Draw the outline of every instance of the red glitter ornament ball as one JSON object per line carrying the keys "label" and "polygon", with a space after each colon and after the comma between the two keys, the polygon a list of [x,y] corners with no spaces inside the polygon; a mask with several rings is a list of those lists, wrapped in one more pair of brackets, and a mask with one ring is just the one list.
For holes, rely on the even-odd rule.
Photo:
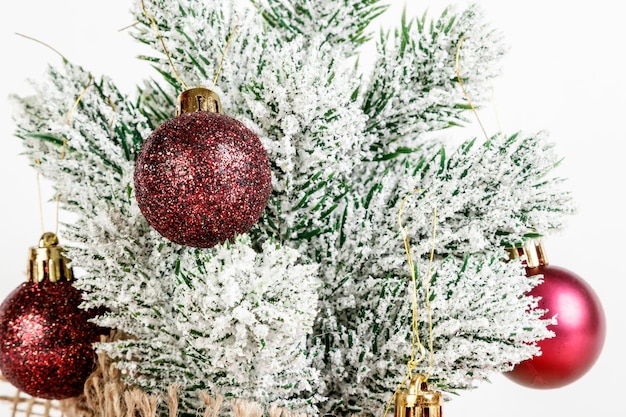
{"label": "red glitter ornament ball", "polygon": [[168,240],[183,245],[204,248],[230,240],[237,234],[244,234],[258,221],[267,203],[271,189],[271,176],[267,154],[257,136],[240,122],[217,112],[205,111],[183,112],[157,128],[145,142],[137,158],[134,176],[135,193],[139,208],[151,226]]}
{"label": "red glitter ornament ball", "polygon": [[39,275],[40,283],[35,280],[26,282],[17,287],[0,305],[0,369],[3,375],[9,382],[22,391],[32,396],[47,399],[63,399],[77,396],[83,393],[85,382],[95,368],[96,356],[92,344],[98,341],[104,329],[88,321],[93,315],[77,306],[83,301],[80,291],[73,287],[70,276],[66,276],[69,270],[64,265],[56,245],[48,246],[41,245],[39,250],[32,249],[38,259],[32,258],[29,270],[31,277]]}
{"label": "red glitter ornament ball", "polygon": [[555,334],[554,338],[545,339],[537,343],[541,350],[541,355],[533,357],[516,365],[512,371],[504,374],[510,379],[523,386],[539,389],[551,389],[563,387],[579,379],[594,365],[602,350],[605,338],[606,326],[604,311],[598,297],[591,287],[579,276],[564,268],[545,264],[532,268],[527,268],[527,276],[543,275],[543,281],[530,292],[531,296],[541,297],[537,307],[548,310],[545,317],[556,316],[557,324],[549,327]]}

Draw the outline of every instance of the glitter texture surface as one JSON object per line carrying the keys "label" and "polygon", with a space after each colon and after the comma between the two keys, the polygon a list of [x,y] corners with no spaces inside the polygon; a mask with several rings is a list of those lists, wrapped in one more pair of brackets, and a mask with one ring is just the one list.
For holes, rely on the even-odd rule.
{"label": "glitter texture surface", "polygon": [[45,279],[42,283],[26,282],[17,287],[0,305],[0,369],[4,377],[17,388],[35,397],[47,399],[62,399],[77,396],[83,392],[84,383],[95,367],[95,353],[91,343],[98,341],[103,329],[88,321],[90,313],[77,307],[82,301],[80,292],[67,281],[52,283]]}
{"label": "glitter texture surface", "polygon": [[134,176],[135,194],[140,210],[153,228],[170,241],[183,245],[205,248],[231,239],[237,234],[244,234],[257,222],[265,207],[271,191],[271,175],[267,155],[258,137],[240,122],[222,114],[199,111],[183,114],[168,121],[155,130],[145,142],[137,158]]}

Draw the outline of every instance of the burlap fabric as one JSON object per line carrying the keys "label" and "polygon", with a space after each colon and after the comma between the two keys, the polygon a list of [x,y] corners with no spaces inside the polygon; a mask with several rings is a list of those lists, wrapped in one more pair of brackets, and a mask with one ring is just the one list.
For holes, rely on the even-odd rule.
{"label": "burlap fabric", "polygon": [[[18,390],[14,396],[6,396],[0,397],[4,403],[10,405],[13,417],[157,417],[159,409],[166,408],[169,417],[178,417],[178,398],[176,386],[170,387],[166,396],[149,395],[137,388],[129,386],[122,381],[119,372],[106,355],[102,354],[98,356],[97,370],[86,381],[84,394],[78,397],[60,401],[51,401],[34,398]],[[205,392],[200,392],[200,397],[206,408],[199,411],[203,417],[217,417],[221,414],[229,414],[235,417],[260,417],[264,415],[271,417],[306,417],[275,406],[266,411],[258,404],[241,400],[231,400],[227,406],[222,396],[212,396]],[[113,331],[105,340],[116,340],[123,336]],[[226,407],[230,408],[231,413],[226,413]]]}

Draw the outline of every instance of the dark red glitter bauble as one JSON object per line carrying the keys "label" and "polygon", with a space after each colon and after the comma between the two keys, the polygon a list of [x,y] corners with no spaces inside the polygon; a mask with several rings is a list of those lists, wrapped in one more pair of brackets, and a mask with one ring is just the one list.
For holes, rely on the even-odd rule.
{"label": "dark red glitter bauble", "polygon": [[54,283],[46,280],[39,283],[30,281],[22,284],[13,291],[0,305],[0,369],[4,377],[17,388],[31,396],[47,399],[63,399],[73,397],[83,393],[85,381],[95,368],[95,352],[91,344],[98,341],[103,329],[87,320],[92,317],[87,311],[77,308],[82,301],[81,294],[69,281],[59,281]]}
{"label": "dark red glitter bauble", "polygon": [[271,175],[267,155],[258,137],[240,122],[222,114],[204,111],[198,111],[182,114],[166,122],[155,130],[145,142],[137,158],[134,176],[135,193],[139,208],[151,226],[168,240],[183,245],[205,248],[230,240],[237,234],[244,234],[258,221],[267,203],[271,189]]}
{"label": "dark red glitter bauble", "polygon": [[545,389],[559,388],[569,384],[580,378],[594,365],[602,350],[605,338],[606,327],[604,311],[599,299],[591,287],[578,275],[564,268],[550,265],[544,265],[534,268],[527,268],[527,276],[543,274],[544,281],[530,292],[531,296],[541,297],[537,307],[547,310],[546,317],[556,316],[557,324],[548,328],[555,332],[555,337],[540,341],[538,345],[541,350],[541,355],[535,356],[516,365],[512,371],[504,375],[519,384],[530,388]]}

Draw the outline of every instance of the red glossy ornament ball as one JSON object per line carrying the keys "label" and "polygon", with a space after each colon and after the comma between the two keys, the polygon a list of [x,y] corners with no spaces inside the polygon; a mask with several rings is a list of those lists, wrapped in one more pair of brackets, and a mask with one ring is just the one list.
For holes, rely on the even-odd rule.
{"label": "red glossy ornament ball", "polygon": [[237,234],[244,234],[258,221],[267,203],[271,189],[271,176],[267,154],[257,136],[237,120],[219,113],[204,111],[196,111],[182,114],[166,122],[155,130],[145,142],[137,158],[134,176],[135,193],[139,208],[151,226],[168,240],[183,245],[204,248],[230,240]]}
{"label": "red glossy ornament ball", "polygon": [[605,315],[599,299],[593,289],[580,277],[567,269],[547,264],[527,269],[527,276],[542,274],[545,280],[531,291],[529,295],[541,297],[537,307],[548,310],[544,317],[556,316],[557,324],[549,327],[555,334],[554,338],[544,339],[538,343],[542,353],[516,365],[512,371],[504,374],[509,378],[519,384],[530,388],[545,389],[559,388],[578,380],[593,366],[600,354],[604,344],[606,328]]}
{"label": "red glossy ornament ball", "polygon": [[92,344],[98,340],[103,329],[88,321],[91,315],[77,306],[82,302],[81,293],[71,285],[70,281],[51,282],[47,279],[41,282],[25,282],[15,289],[0,305],[0,369],[4,377],[14,386],[32,396],[47,399],[63,399],[76,396],[83,392],[84,383],[95,367],[95,354]]}

